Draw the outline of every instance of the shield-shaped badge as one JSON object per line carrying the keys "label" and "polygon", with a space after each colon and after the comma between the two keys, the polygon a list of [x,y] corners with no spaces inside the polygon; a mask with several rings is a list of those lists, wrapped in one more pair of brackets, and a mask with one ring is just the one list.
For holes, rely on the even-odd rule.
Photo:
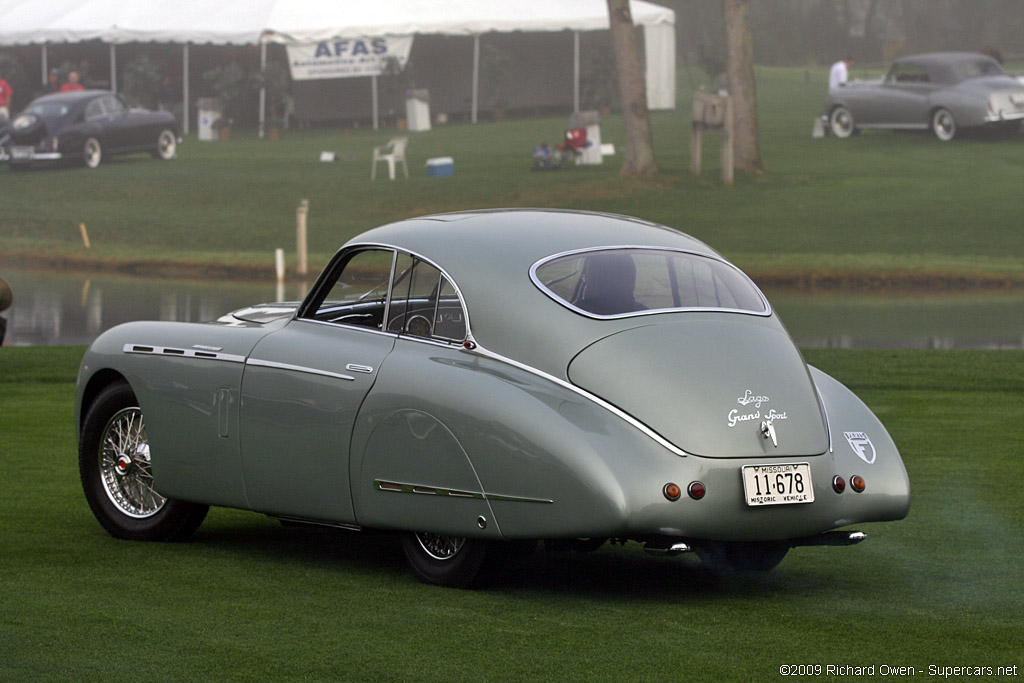
{"label": "shield-shaped badge", "polygon": [[874,446],[867,434],[863,432],[844,432],[844,435],[852,449],[858,456],[868,464],[873,464],[876,458],[876,451]]}

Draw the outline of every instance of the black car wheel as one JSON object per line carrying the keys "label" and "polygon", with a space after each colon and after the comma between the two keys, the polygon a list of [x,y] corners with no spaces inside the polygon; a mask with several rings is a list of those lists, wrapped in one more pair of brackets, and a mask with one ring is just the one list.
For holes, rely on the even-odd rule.
{"label": "black car wheel", "polygon": [[482,541],[430,533],[407,532],[402,534],[401,543],[403,551],[410,567],[419,580],[434,585],[459,588],[465,588],[477,585],[489,550],[487,542]]}
{"label": "black car wheel", "polygon": [[831,132],[836,138],[847,138],[854,134],[856,129],[853,115],[851,111],[843,106],[836,106],[829,115],[829,124]]}
{"label": "black car wheel", "polygon": [[173,131],[169,129],[165,129],[159,134],[153,156],[165,160],[173,159],[176,155],[176,149],[177,139]]}
{"label": "black car wheel", "polygon": [[83,145],[83,163],[88,168],[95,168],[99,166],[102,160],[102,147],[99,141],[95,138],[88,138]]}
{"label": "black car wheel", "polygon": [[934,134],[940,141],[950,141],[955,137],[957,130],[957,124],[951,112],[944,108],[939,108],[933,112],[931,119],[931,127]]}
{"label": "black car wheel", "polygon": [[154,489],[149,444],[143,415],[131,387],[122,381],[105,388],[88,409],[82,427],[79,446],[79,469],[84,492],[90,507],[99,522],[114,537],[135,540],[170,541],[185,538],[197,529],[207,514],[208,506],[167,499]]}

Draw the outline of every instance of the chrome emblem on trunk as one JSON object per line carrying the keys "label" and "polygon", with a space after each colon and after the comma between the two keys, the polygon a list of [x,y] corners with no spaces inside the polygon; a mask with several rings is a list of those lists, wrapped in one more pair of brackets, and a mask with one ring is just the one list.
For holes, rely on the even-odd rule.
{"label": "chrome emblem on trunk", "polygon": [[777,437],[773,423],[771,420],[767,420],[761,422],[760,431],[765,439],[770,439],[774,447],[778,448],[778,442]]}

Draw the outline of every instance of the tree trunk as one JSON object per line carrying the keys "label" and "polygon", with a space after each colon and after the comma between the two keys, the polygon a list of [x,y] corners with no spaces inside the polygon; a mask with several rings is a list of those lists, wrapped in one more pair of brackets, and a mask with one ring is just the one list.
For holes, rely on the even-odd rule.
{"label": "tree trunk", "polygon": [[751,173],[760,173],[764,171],[759,150],[756,92],[752,41],[750,29],[748,0],[723,0],[723,7],[726,41],[729,92],[733,100],[734,122],[734,162],[736,168]]}
{"label": "tree trunk", "polygon": [[629,7],[629,0],[607,0],[609,12],[611,35],[618,77],[626,136],[626,144],[621,175],[655,175],[658,171],[655,161],[647,104],[645,78],[641,63],[636,32]]}

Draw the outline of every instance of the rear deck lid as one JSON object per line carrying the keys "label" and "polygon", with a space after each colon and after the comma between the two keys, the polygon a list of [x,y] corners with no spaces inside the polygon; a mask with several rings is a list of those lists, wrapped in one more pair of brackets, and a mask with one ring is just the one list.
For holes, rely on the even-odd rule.
{"label": "rear deck lid", "polygon": [[[682,450],[695,455],[726,458],[811,456],[828,450],[828,435],[817,395],[803,359],[785,330],[762,318],[733,314],[696,314],[693,320],[652,324],[616,333],[589,346],[570,363],[567,374],[573,383],[632,415]],[[762,432],[762,424],[771,421],[778,445]]]}

